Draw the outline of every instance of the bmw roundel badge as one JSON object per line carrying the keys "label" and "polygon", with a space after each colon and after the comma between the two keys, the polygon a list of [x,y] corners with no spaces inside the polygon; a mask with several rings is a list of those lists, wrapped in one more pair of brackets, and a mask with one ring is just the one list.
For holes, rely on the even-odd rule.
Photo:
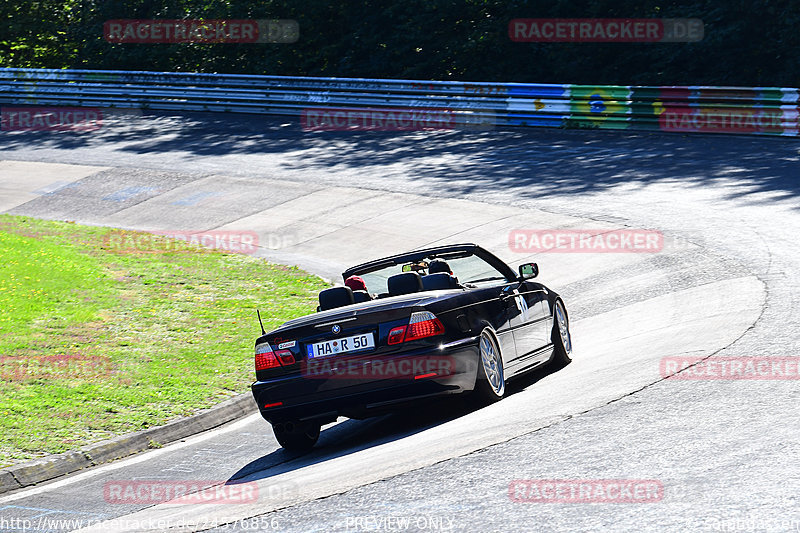
{"label": "bmw roundel badge", "polygon": [[334,325],[332,328],[332,332],[335,334],[337,334],[341,331],[341,327],[338,325]]}

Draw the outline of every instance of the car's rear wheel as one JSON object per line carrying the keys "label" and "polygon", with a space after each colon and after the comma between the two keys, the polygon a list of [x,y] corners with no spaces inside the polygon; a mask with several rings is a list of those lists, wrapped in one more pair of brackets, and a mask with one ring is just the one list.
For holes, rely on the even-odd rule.
{"label": "car's rear wheel", "polygon": [[495,338],[487,328],[480,334],[479,341],[479,347],[480,357],[476,382],[475,391],[481,399],[490,402],[496,401],[502,398],[505,392],[505,382],[502,355]]}
{"label": "car's rear wheel", "polygon": [[553,314],[553,328],[551,336],[554,347],[554,353],[552,359],[552,363],[558,366],[563,366],[571,362],[572,345],[571,336],[569,329],[569,320],[562,302],[557,300],[554,307]]}
{"label": "car's rear wheel", "polygon": [[321,427],[318,423],[295,421],[288,421],[286,422],[277,422],[272,424],[274,434],[279,444],[285,449],[291,451],[308,451],[315,445],[319,437]]}

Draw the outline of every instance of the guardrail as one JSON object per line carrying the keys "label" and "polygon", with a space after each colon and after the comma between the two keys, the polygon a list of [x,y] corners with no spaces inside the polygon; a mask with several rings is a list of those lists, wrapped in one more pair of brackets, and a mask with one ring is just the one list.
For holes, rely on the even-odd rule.
{"label": "guardrail", "polygon": [[599,86],[577,85],[297,77],[220,74],[1,68],[0,73],[0,104],[48,106],[76,106],[249,113],[298,116],[307,108],[398,109],[438,109],[451,113],[456,123],[468,125],[495,125],[648,130],[713,133],[735,133],[798,136],[798,88]]}

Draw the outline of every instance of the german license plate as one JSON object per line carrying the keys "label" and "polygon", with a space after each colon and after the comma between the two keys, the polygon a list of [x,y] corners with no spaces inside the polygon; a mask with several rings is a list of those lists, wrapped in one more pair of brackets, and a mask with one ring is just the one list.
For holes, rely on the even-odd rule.
{"label": "german license plate", "polygon": [[344,353],[353,352],[375,347],[373,333],[366,333],[307,345],[307,353],[309,359]]}

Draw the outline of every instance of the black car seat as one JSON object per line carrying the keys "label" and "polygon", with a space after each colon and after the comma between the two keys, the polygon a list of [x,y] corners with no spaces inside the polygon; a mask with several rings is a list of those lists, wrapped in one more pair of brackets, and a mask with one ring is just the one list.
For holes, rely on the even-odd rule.
{"label": "black car seat", "polygon": [[416,272],[406,272],[389,277],[387,281],[389,295],[394,296],[423,291],[422,277]]}
{"label": "black car seat", "polygon": [[460,288],[457,279],[453,276],[446,272],[437,273],[429,274],[423,277],[422,278],[423,289],[427,291],[432,290],[438,290]]}
{"label": "black car seat", "polygon": [[371,296],[367,291],[361,290],[353,291],[353,295],[355,303],[360,303],[365,302],[373,300]]}
{"label": "black car seat", "polygon": [[355,303],[353,291],[347,286],[335,287],[323,290],[319,294],[319,310],[323,311],[349,305]]}

